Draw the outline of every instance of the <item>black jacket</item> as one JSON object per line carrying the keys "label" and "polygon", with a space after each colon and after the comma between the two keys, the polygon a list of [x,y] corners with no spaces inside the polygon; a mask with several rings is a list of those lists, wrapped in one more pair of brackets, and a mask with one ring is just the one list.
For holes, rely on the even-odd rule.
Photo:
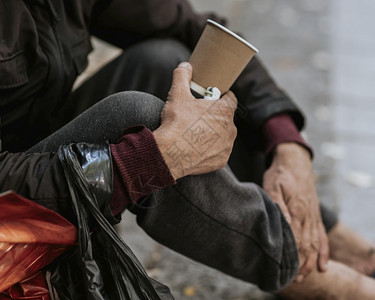
{"label": "black jacket", "polygon": [[[1,0],[0,5],[0,110],[3,150],[14,152],[22,152],[53,131],[52,125],[54,116],[60,105],[69,95],[76,77],[83,71],[87,64],[87,55],[91,50],[90,35],[94,34],[116,45],[124,48],[143,39],[158,37],[172,37],[181,41],[192,49],[199,37],[208,16],[195,14],[186,0],[9,0]],[[259,133],[262,123],[271,116],[281,112],[289,112],[299,129],[303,126],[303,117],[294,104],[276,85],[256,58],[247,67],[232,88],[240,103],[240,113],[237,122],[239,133],[245,134],[251,147],[259,147]],[[0,155],[0,191],[12,189],[27,197],[47,204],[51,200],[58,209],[59,204],[55,200],[69,197],[59,162],[55,155],[50,153],[29,155],[3,152]],[[222,22],[224,21],[210,14],[210,18]]]}

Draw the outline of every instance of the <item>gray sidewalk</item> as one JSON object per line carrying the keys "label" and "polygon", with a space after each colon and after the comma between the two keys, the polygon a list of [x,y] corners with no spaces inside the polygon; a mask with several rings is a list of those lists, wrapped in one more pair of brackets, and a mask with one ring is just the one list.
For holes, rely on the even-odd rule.
{"label": "gray sidewalk", "polygon": [[[375,10],[375,2],[371,0],[357,2],[349,0],[232,0],[221,1],[208,0],[195,0],[191,2],[198,11],[215,11],[228,18],[230,28],[241,33],[260,50],[259,56],[271,72],[282,88],[286,90],[305,113],[308,122],[304,133],[307,140],[315,150],[314,164],[316,173],[318,192],[322,201],[340,213],[341,220],[366,236],[375,240],[375,189],[374,185],[375,121],[374,83],[375,73],[375,43],[372,37],[375,30],[375,21],[372,15]],[[138,228],[132,215],[125,213],[122,231],[126,240],[146,267],[150,275],[171,287],[176,299],[200,299],[204,300],[223,299],[227,300],[254,299],[274,299],[271,295],[262,293],[254,287],[191,261],[155,243]],[[101,50],[108,54],[108,49],[98,43],[97,52],[98,56],[93,56],[92,60],[101,60]]]}
{"label": "gray sidewalk", "polygon": [[375,30],[375,20],[373,16],[375,9],[375,2],[371,0],[365,0],[357,3],[347,0],[342,1],[336,0],[332,15],[334,34],[332,38],[332,52],[331,89],[333,97],[332,109],[333,115],[333,128],[341,158],[336,164],[335,173],[335,188],[338,199],[340,215],[343,221],[369,238],[375,240],[375,111],[375,88],[374,84],[375,72],[375,41],[371,38]]}

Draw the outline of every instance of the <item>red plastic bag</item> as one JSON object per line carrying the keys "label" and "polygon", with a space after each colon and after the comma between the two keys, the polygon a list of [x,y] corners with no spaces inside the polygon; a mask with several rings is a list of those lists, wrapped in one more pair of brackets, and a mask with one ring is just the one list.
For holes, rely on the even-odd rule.
{"label": "red plastic bag", "polygon": [[[76,228],[68,221],[60,215],[13,192],[7,192],[0,195],[0,293],[8,289],[8,293],[12,291],[10,287],[26,278],[32,279],[39,270],[50,263],[67,250],[76,244],[77,236]],[[26,284],[21,285],[21,290],[30,290],[31,285],[26,280]],[[25,297],[20,299],[44,299],[42,298],[29,298]]]}
{"label": "red plastic bag", "polygon": [[9,288],[4,292],[0,293],[0,300],[19,300],[23,299],[34,300],[51,300],[49,289],[45,276],[41,271],[40,271],[30,277],[25,279]]}

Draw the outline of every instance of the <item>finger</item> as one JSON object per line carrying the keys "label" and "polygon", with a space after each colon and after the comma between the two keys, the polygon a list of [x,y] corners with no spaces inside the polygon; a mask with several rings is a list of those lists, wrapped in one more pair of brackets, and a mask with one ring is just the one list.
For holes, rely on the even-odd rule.
{"label": "finger", "polygon": [[287,207],[281,194],[272,193],[272,197],[270,194],[271,199],[278,204],[285,218],[289,225],[290,223],[291,225],[292,220],[291,216]]}
{"label": "finger", "polygon": [[325,272],[327,270],[327,266],[329,258],[329,247],[328,238],[324,227],[322,223],[320,221],[319,228],[320,247],[319,252],[319,270],[323,272]]}
{"label": "finger", "polygon": [[264,189],[269,196],[273,201],[274,202],[278,204],[285,218],[290,225],[292,221],[292,220],[288,207],[286,206],[282,191],[280,186],[278,184],[277,186],[273,185],[269,188],[266,182],[264,188]]}
{"label": "finger", "polygon": [[174,70],[173,75],[172,86],[170,92],[170,100],[183,99],[181,96],[191,95],[190,88],[190,84],[192,76],[192,67],[189,63],[185,62],[183,62],[178,65],[178,67]]}
{"label": "finger", "polygon": [[305,245],[306,245],[306,239],[304,235],[305,226],[302,226],[302,222],[297,219],[293,217],[291,225],[295,239],[297,246],[299,254],[300,271],[299,274],[301,274],[301,270],[303,270],[303,268],[308,257],[308,252]]}
{"label": "finger", "polygon": [[317,252],[312,252],[307,258],[304,265],[300,270],[299,274],[296,279],[297,282],[301,282],[302,281],[308,276],[313,269],[316,264],[317,258],[318,257]]}
{"label": "finger", "polygon": [[307,220],[304,225],[303,231],[302,244],[301,253],[303,253],[306,259],[300,270],[299,274],[305,277],[309,274],[317,263],[318,255],[319,239],[318,232],[318,228],[311,223],[311,221]]}
{"label": "finger", "polygon": [[300,221],[296,218],[292,217],[291,221],[291,225],[292,229],[295,239],[298,249],[300,249],[302,244],[302,225],[301,221]]}
{"label": "finger", "polygon": [[220,101],[225,101],[228,107],[232,108],[233,112],[237,109],[238,101],[236,97],[231,91],[227,91],[221,98]]}
{"label": "finger", "polygon": [[311,250],[316,252],[317,253],[319,252],[320,246],[320,231],[318,222],[313,222],[311,228],[310,240]]}

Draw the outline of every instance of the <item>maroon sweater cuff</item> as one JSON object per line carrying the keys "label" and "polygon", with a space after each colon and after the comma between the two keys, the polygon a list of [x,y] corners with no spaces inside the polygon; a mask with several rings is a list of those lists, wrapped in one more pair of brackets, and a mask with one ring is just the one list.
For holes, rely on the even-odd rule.
{"label": "maroon sweater cuff", "polygon": [[122,212],[128,204],[135,203],[142,197],[150,194],[156,190],[172,185],[176,183],[167,166],[157,145],[152,132],[142,125],[128,128],[125,132],[124,136],[115,144],[110,145],[113,163],[113,193],[110,202],[111,209],[114,216]]}
{"label": "maroon sweater cuff", "polygon": [[306,148],[310,153],[311,157],[313,157],[313,151],[311,147],[307,144],[299,132],[292,119],[288,114],[281,114],[273,117],[266,121],[262,128],[263,145],[267,159],[267,161],[271,161],[272,155],[275,148],[278,144],[289,142],[293,142],[298,144]]}

